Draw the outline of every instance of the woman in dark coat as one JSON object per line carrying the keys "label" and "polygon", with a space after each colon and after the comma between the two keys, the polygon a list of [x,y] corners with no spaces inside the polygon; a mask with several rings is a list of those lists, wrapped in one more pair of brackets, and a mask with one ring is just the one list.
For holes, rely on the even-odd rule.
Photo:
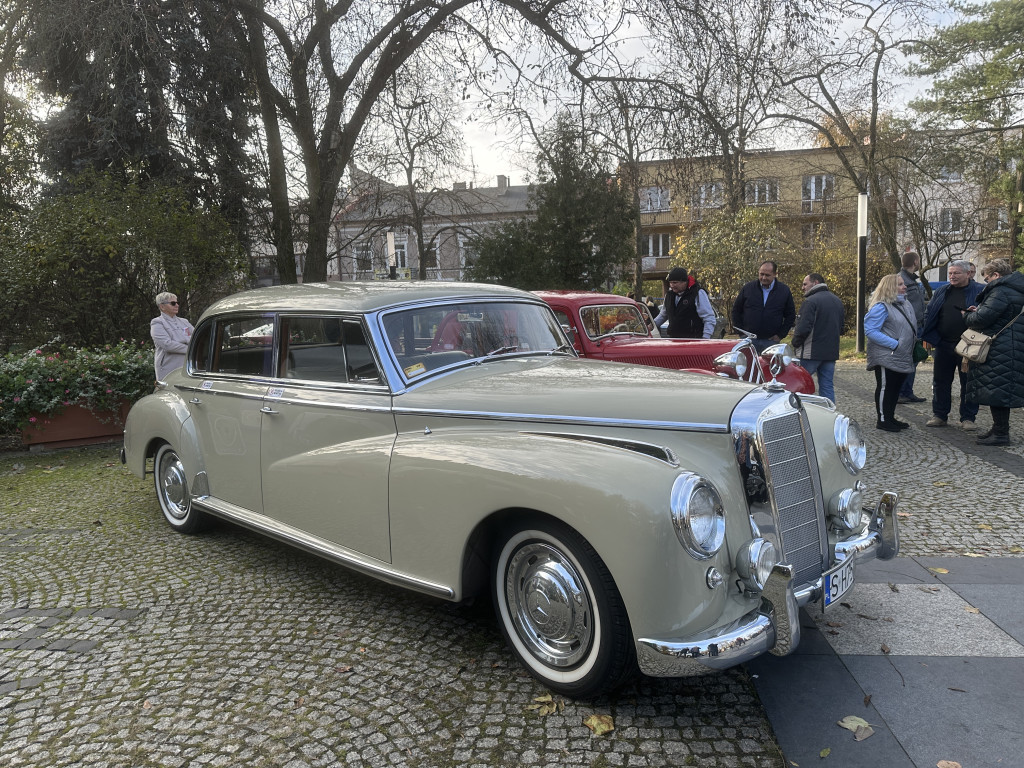
{"label": "woman in dark coat", "polygon": [[989,262],[981,271],[987,284],[978,297],[977,306],[968,308],[964,315],[964,320],[968,328],[990,335],[998,334],[994,340],[984,363],[970,363],[967,378],[967,397],[972,401],[990,407],[993,421],[992,429],[977,438],[977,443],[983,445],[1009,445],[1009,409],[1024,406],[1024,317],[1020,317],[1024,302],[1024,274],[1014,272],[1008,262],[1000,259]]}

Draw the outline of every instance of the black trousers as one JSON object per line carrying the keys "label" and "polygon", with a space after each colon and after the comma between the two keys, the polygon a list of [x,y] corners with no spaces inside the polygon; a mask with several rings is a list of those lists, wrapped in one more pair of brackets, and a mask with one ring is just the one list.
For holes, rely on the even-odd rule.
{"label": "black trousers", "polygon": [[990,409],[993,421],[993,434],[998,435],[1009,435],[1009,431],[1010,407],[990,406]]}
{"label": "black trousers", "polygon": [[896,372],[880,366],[874,369],[876,381],[874,402],[878,421],[892,423],[895,419],[895,409],[900,393],[900,389],[909,374]]}

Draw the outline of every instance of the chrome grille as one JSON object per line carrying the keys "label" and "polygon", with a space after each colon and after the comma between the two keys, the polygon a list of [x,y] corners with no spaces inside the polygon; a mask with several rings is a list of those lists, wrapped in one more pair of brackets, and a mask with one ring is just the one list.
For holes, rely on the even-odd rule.
{"label": "chrome grille", "polygon": [[816,501],[816,485],[813,474],[817,469],[810,464],[814,457],[805,444],[799,411],[796,411],[762,422],[762,436],[770,482],[770,489],[777,512],[784,560],[795,568],[793,583],[800,586],[821,576],[823,569],[818,513]]}

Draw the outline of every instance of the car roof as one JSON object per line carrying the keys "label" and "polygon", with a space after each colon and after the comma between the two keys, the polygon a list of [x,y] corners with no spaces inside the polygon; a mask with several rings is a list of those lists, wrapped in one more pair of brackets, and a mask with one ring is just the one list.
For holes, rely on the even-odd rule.
{"label": "car roof", "polygon": [[530,299],[536,301],[537,297],[527,292],[503,286],[460,282],[426,281],[378,281],[356,282],[334,282],[280,285],[240,292],[215,302],[204,312],[202,317],[236,311],[254,312],[295,311],[342,311],[364,313],[411,303],[449,299],[485,298],[506,299]]}
{"label": "car roof", "polygon": [[617,304],[632,305],[637,303],[632,299],[620,295],[585,291],[563,290],[544,290],[532,292],[537,296],[543,299],[562,299],[579,304]]}

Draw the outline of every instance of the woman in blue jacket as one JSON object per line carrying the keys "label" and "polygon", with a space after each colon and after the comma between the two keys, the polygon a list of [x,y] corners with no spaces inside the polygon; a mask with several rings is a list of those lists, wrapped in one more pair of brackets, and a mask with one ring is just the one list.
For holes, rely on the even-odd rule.
{"label": "woman in blue jacket", "polygon": [[867,338],[867,368],[874,371],[876,380],[875,405],[877,418],[876,427],[881,430],[895,432],[909,427],[909,423],[896,419],[895,410],[900,390],[906,378],[913,370],[913,350],[916,338],[917,321],[912,306],[906,300],[906,287],[898,273],[884,276],[873,293],[864,321],[865,334]]}

